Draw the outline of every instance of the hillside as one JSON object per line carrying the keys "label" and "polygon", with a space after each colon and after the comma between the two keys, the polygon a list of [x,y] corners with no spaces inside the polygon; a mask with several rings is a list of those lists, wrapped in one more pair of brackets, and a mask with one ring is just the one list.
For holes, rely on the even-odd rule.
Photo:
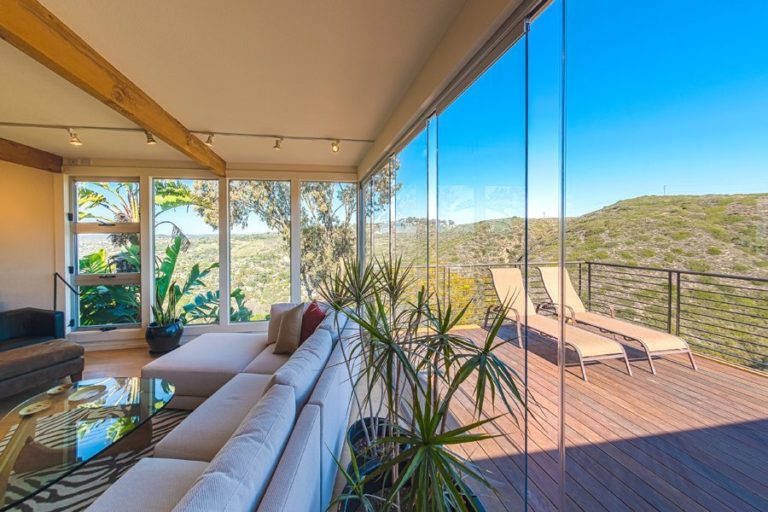
{"label": "hillside", "polygon": [[[646,196],[620,201],[597,211],[566,220],[567,259],[601,261],[700,271],[762,276],[768,276],[768,194],[744,195],[668,196]],[[522,258],[523,219],[509,218],[455,226],[440,230],[440,259],[447,263],[513,262]],[[558,223],[556,219],[530,219],[529,224],[530,261],[553,261],[557,259],[557,237]],[[400,247],[409,245],[408,236],[400,236]]]}

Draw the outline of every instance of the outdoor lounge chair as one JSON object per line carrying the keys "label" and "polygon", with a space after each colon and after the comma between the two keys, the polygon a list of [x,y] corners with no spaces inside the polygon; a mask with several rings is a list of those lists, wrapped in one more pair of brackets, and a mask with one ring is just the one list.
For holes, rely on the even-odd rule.
{"label": "outdoor lounge chair", "polygon": [[[516,268],[492,268],[491,272],[495,289],[502,305],[494,308],[507,307],[506,317],[516,323],[518,336],[518,344],[522,349],[522,329],[523,325],[547,338],[557,340],[560,336],[560,322],[552,317],[540,315],[525,291],[521,271]],[[607,337],[567,324],[565,328],[565,345],[575,351],[578,357],[583,379],[587,381],[585,362],[609,359],[623,359],[626,365],[628,374],[633,375],[624,347],[619,343]],[[494,307],[490,307],[486,316],[486,326],[489,313]]]}
{"label": "outdoor lounge chair", "polygon": [[[616,318],[615,311],[611,306],[611,316],[587,311],[579,295],[574,288],[567,271],[564,269],[565,293],[565,304],[566,318],[579,324],[587,325],[628,341],[633,341],[639,343],[645,351],[652,373],[656,374],[652,356],[658,356],[676,353],[687,353],[693,370],[697,369],[690,347],[684,340],[677,336]],[[555,306],[560,299],[559,286],[559,272],[557,267],[538,267],[547,293]]]}

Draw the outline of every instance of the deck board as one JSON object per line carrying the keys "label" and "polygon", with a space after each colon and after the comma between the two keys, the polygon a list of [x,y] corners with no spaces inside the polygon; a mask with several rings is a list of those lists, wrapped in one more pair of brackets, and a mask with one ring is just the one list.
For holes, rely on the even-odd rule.
{"label": "deck board", "polygon": [[[697,358],[699,371],[692,370],[685,356],[675,355],[656,360],[657,376],[651,373],[646,359],[635,349],[629,351],[634,376],[628,376],[622,362],[613,360],[587,365],[589,382],[582,381],[578,368],[566,367],[566,490],[568,510],[729,511],[768,511],[768,377],[745,371],[709,359]],[[530,335],[528,355],[528,388],[536,403],[530,407],[532,418],[528,423],[528,493],[529,511],[552,510],[557,502],[559,471],[557,445],[558,372],[555,343]],[[500,484],[501,494],[509,493],[509,499],[490,500],[488,510],[517,510],[525,493],[525,433],[510,417],[501,417],[483,429],[499,437],[479,443],[477,449],[467,449],[469,457]],[[472,380],[452,412],[459,423],[473,421]],[[512,342],[499,348],[497,354],[522,374],[526,353]],[[486,335],[482,328],[459,331],[479,341]],[[515,327],[505,324],[499,335],[510,340],[515,337]],[[569,354],[568,363],[576,362]]]}

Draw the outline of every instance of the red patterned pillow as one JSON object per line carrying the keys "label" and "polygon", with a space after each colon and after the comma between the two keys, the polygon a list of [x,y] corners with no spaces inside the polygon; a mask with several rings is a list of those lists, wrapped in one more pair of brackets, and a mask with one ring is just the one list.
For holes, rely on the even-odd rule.
{"label": "red patterned pillow", "polygon": [[313,301],[303,314],[300,339],[300,343],[303,343],[316,329],[324,319],[325,315],[315,301],[314,303]]}

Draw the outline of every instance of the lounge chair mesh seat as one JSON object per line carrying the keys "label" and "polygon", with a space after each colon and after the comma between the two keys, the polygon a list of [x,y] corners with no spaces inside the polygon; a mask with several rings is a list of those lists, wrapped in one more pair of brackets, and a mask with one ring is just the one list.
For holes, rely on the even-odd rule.
{"label": "lounge chair mesh seat", "polygon": [[[522,349],[522,327],[524,326],[545,336],[557,340],[560,335],[560,322],[556,319],[538,314],[535,307],[525,291],[521,271],[516,268],[492,268],[491,272],[495,289],[501,304],[508,307],[507,318],[516,322],[518,333],[518,344]],[[608,359],[624,359],[628,374],[632,374],[627,356],[623,346],[614,340],[590,331],[571,325],[565,325],[565,345],[574,350],[578,356],[583,380],[587,380],[584,362]]]}
{"label": "lounge chair mesh seat", "polygon": [[[681,338],[672,334],[647,327],[613,317],[587,311],[573,285],[567,270],[563,268],[565,291],[565,313],[567,318],[574,321],[623,338],[641,344],[646,353],[652,373],[656,373],[652,358],[653,355],[658,355],[676,353],[688,353],[692,367],[697,368],[688,344]],[[559,271],[558,267],[538,267],[546,291],[553,303],[558,304],[560,296],[560,290]]]}

